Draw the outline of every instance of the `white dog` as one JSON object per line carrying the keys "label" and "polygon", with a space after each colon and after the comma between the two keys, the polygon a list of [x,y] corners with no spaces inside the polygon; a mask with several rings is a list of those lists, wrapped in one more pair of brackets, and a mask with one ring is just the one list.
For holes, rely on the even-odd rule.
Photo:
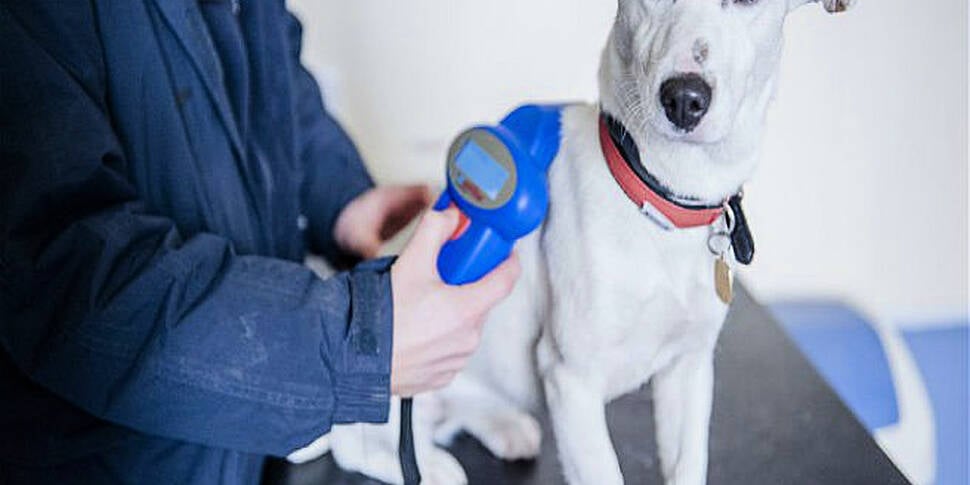
{"label": "white dog", "polygon": [[[603,55],[600,73],[600,106],[570,106],[562,114],[562,147],[549,172],[550,210],[543,227],[517,245],[524,275],[511,296],[489,316],[482,345],[469,366],[445,391],[418,400],[416,434],[418,458],[426,483],[465,483],[465,474],[455,459],[435,445],[461,429],[471,433],[498,457],[510,460],[538,455],[541,431],[531,413],[547,405],[565,474],[570,485],[622,484],[623,480],[607,427],[604,404],[652,380],[658,447],[663,476],[669,484],[705,483],[713,380],[713,352],[730,300],[728,269],[717,261],[731,258],[724,235],[733,216],[720,214],[727,200],[738,193],[756,166],[767,106],[773,95],[782,43],[782,26],[788,11],[811,0],[620,0],[617,18]],[[388,424],[336,427],[331,437],[338,464],[391,483],[402,482],[397,457],[397,415]],[[852,0],[823,0],[827,11],[843,11]]]}

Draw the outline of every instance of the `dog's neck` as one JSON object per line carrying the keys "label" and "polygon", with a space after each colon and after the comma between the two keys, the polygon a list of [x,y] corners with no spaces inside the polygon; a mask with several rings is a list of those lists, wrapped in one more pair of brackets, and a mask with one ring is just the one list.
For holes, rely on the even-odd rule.
{"label": "dog's neck", "polygon": [[721,201],[736,193],[752,174],[757,164],[765,113],[773,93],[774,75],[765,80],[765,87],[759,97],[743,104],[740,108],[733,127],[725,138],[715,143],[691,143],[671,139],[643,124],[635,122],[634,110],[640,103],[638,99],[630,99],[630,96],[640,96],[639,92],[622,89],[634,82],[627,68],[620,59],[611,36],[603,55],[599,72],[600,102],[602,109],[622,123],[636,142],[644,168],[648,171],[665,187],[678,196],[703,201]]}

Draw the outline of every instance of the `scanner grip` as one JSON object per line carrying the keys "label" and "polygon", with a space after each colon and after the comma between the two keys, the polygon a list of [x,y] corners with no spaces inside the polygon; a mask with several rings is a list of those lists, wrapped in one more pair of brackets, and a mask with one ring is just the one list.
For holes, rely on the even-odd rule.
{"label": "scanner grip", "polygon": [[442,248],[437,263],[439,274],[445,282],[451,285],[462,285],[477,281],[490,272],[510,256],[513,244],[507,241],[491,228],[483,224],[472,221],[466,231],[458,238],[447,242]]}
{"label": "scanner grip", "polygon": [[441,212],[447,209],[453,202],[448,189],[446,188],[442,193],[439,198],[433,206],[433,210]]}
{"label": "scanner grip", "polygon": [[[461,285],[471,283],[479,280],[508,258],[511,253],[513,243],[508,241],[492,228],[482,223],[471,220],[468,226],[458,237],[447,242],[442,247],[437,260],[437,269],[442,280],[451,285]],[[439,211],[445,210],[453,203],[446,189],[434,206],[434,210]]]}

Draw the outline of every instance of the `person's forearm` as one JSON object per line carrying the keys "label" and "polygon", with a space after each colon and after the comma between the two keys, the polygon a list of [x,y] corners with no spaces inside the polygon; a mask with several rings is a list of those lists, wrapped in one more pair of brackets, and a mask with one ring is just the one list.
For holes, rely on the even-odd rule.
{"label": "person's forearm", "polygon": [[[297,264],[265,258],[233,256],[226,241],[211,235],[198,236],[177,247],[161,246],[153,257],[128,262],[130,273],[117,273],[107,280],[96,281],[112,267],[125,267],[124,257],[147,250],[139,245],[115,245],[93,232],[91,239],[71,230],[46,250],[62,264],[59,274],[3,273],[4,288],[15,287],[27,294],[44,296],[28,304],[17,304],[17,296],[5,291],[0,301],[0,341],[22,372],[38,383],[98,417],[147,433],[208,445],[276,455],[286,454],[326,431],[332,423],[385,420],[389,398],[391,317],[389,280],[380,262],[322,281]],[[82,222],[87,227],[115,227],[128,215],[116,214],[109,220]],[[131,236],[149,245],[159,240],[136,230]],[[161,240],[178,240],[166,235]]]}

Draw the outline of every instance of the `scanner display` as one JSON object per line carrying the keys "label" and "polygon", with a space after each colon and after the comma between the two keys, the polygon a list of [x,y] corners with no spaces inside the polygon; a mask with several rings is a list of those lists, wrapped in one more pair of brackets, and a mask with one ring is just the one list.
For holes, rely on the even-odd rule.
{"label": "scanner display", "polygon": [[455,164],[459,171],[457,183],[461,188],[472,193],[479,198],[483,195],[493,201],[499,196],[510,175],[507,169],[493,159],[491,155],[473,140],[469,140],[455,158]]}

